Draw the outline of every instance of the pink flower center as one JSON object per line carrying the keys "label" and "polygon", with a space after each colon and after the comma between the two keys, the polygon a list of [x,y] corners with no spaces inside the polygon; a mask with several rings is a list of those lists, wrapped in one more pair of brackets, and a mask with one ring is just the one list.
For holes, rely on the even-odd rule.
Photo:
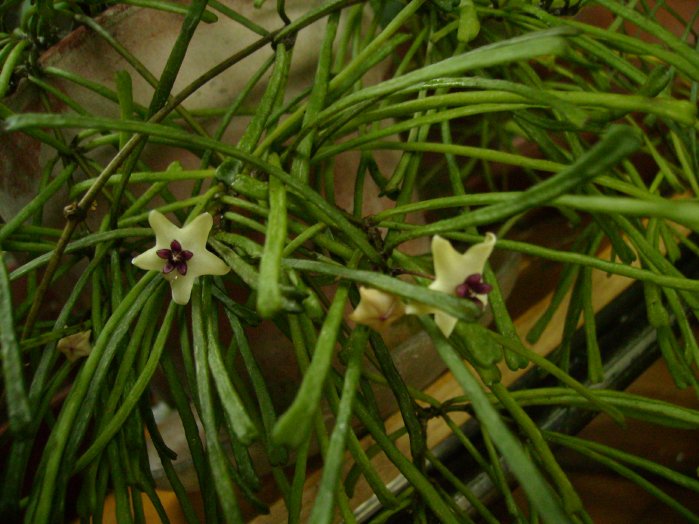
{"label": "pink flower center", "polygon": [[181,245],[177,240],[173,240],[170,245],[170,249],[161,249],[156,252],[157,256],[167,261],[166,262],[162,270],[163,274],[169,275],[175,268],[181,276],[185,276],[187,273],[187,262],[193,257],[193,253],[187,250],[183,250]]}

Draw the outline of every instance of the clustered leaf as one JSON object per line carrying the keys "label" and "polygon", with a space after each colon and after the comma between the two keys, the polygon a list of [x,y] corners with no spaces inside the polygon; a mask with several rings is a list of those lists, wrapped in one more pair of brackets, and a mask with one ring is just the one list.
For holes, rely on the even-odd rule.
{"label": "clustered leaf", "polygon": [[[699,411],[618,390],[660,353],[678,388],[699,391],[699,349],[695,329],[699,285],[690,255],[699,252],[699,196],[696,87],[699,66],[692,12],[683,23],[680,2],[596,0],[598,11],[615,21],[603,27],[571,15],[591,3],[573,0],[253,1],[254,10],[216,1],[32,2],[11,0],[0,5],[0,398],[5,399],[0,418],[0,521],[39,523],[107,518],[126,523],[148,520],[143,501],[147,497],[163,522],[170,518],[157,488],[168,483],[188,523],[201,520],[189,497],[187,478],[198,485],[204,522],[243,522],[255,513],[290,522],[355,522],[354,507],[374,507],[368,521],[508,521],[591,522],[568,468],[552,447],[566,447],[644,488],[688,522],[699,519],[674,493],[699,494],[699,483],[689,474],[584,438],[562,434],[560,413],[605,414],[621,426],[628,417],[671,428],[699,429]],[[639,280],[633,306],[610,322],[596,313],[624,278]],[[503,369],[533,368],[558,385],[510,390]],[[550,302],[522,343],[520,330],[532,316],[512,317],[534,300],[514,290],[533,287]],[[153,12],[177,36],[164,47],[163,32],[129,35],[134,17]],[[111,72],[100,79],[71,56],[84,46]],[[475,496],[486,476],[500,496],[500,513]],[[152,403],[165,398],[181,438],[174,440]],[[198,47],[223,27],[241,46],[209,41],[210,54]],[[560,347],[553,352],[542,335],[552,323],[561,328]],[[41,56],[55,39],[78,27],[67,48]],[[430,446],[448,428],[457,446]],[[434,387],[423,387],[422,372],[444,373]],[[467,480],[457,468],[468,460],[477,477]],[[119,16],[96,16],[107,3]],[[308,497],[310,484],[321,478],[316,497]],[[458,462],[441,453],[448,448],[460,454]],[[682,489],[660,490],[659,479]],[[661,26],[665,14],[679,30]],[[513,495],[513,479],[527,499]],[[268,506],[270,483],[278,499]],[[468,512],[453,496],[470,501]]]}

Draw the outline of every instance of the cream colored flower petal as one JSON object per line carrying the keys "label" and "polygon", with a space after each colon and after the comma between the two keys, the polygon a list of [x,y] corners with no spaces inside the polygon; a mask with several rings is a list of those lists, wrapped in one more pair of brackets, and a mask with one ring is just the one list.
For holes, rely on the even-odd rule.
{"label": "cream colored flower petal", "polygon": [[405,305],[405,310],[406,314],[413,315],[417,315],[432,314],[441,311],[436,308],[432,306],[425,304],[417,302],[413,302]]}
{"label": "cream colored flower petal", "polygon": [[[496,243],[496,237],[493,233],[487,232],[483,242],[471,246],[464,254],[464,258],[468,258],[465,263],[472,269],[465,278],[473,274],[482,274],[486,263],[491,254]],[[488,303],[488,294],[477,294],[476,296],[485,307]]]}
{"label": "cream colored flower petal", "polygon": [[372,321],[378,318],[385,307],[377,304],[377,302],[385,302],[382,298],[382,292],[374,289],[366,288],[362,286],[359,290],[360,296],[360,301],[356,308],[348,317],[355,322],[362,324],[368,321]]}
{"label": "cream colored flower petal", "polygon": [[391,310],[395,305],[397,300],[394,296],[379,290],[371,288],[367,288],[362,286],[359,290],[362,302],[366,303],[369,307],[374,309],[375,313],[381,315]]}
{"label": "cream colored flower petal", "polygon": [[196,254],[188,263],[188,276],[191,271],[195,276],[204,275],[222,275],[228,273],[231,269],[222,260],[212,253],[207,250],[197,250],[192,252]]}
{"label": "cream colored flower petal", "polygon": [[484,241],[473,245],[463,254],[463,260],[465,265],[473,269],[468,274],[482,273],[486,263],[491,254],[496,243],[496,237],[492,232],[486,233]]}
{"label": "cream colored flower petal", "polygon": [[396,297],[390,294],[376,289],[368,288],[362,286],[359,290],[361,299],[356,309],[349,315],[349,319],[359,324],[366,325],[377,331],[384,329],[397,319],[404,315],[405,309],[401,301]]}
{"label": "cream colored flower petal", "polygon": [[156,251],[161,248],[157,246],[133,258],[131,263],[143,270],[152,270],[161,271],[165,264],[164,260],[157,256]]}
{"label": "cream colored flower petal", "polygon": [[171,242],[176,239],[179,240],[177,237],[181,231],[178,227],[171,223],[163,214],[156,210],[151,210],[148,217],[149,224],[153,230],[156,237],[156,249],[169,248]]}
{"label": "cream colored flower petal", "polygon": [[454,317],[443,312],[437,311],[434,316],[435,322],[438,327],[442,332],[446,338],[448,338],[457,324],[458,320]]}
{"label": "cream colored flower petal", "polygon": [[182,244],[183,248],[193,252],[205,251],[207,239],[213,224],[213,217],[208,213],[203,213],[195,218],[194,220],[179,230],[179,237],[176,239]]}
{"label": "cream colored flower petal", "polygon": [[447,293],[452,294],[455,287],[461,284],[468,275],[465,273],[468,269],[464,267],[463,255],[454,249],[449,241],[439,236],[433,236],[431,247],[433,258],[433,262],[435,270],[435,279],[428,288]]}
{"label": "cream colored flower petal", "polygon": [[171,287],[171,295],[174,302],[181,305],[185,305],[189,302],[194,282],[196,277],[193,276],[189,275],[183,276],[179,275],[169,280]]}

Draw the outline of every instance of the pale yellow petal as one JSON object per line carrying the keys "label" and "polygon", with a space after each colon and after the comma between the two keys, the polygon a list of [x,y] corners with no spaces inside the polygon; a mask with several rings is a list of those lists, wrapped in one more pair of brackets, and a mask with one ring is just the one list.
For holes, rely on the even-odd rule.
{"label": "pale yellow petal", "polygon": [[432,289],[448,293],[452,293],[456,286],[462,283],[468,274],[464,273],[463,255],[454,249],[449,241],[439,236],[434,236],[432,240],[432,248],[433,262],[435,270],[435,279],[429,287]]}
{"label": "pale yellow petal", "polygon": [[152,270],[161,271],[165,264],[164,260],[157,256],[157,250],[160,249],[156,246],[133,258],[131,263],[143,270]]}
{"label": "pale yellow petal", "polygon": [[411,302],[405,306],[405,310],[406,314],[413,315],[419,315],[432,314],[440,310],[434,307],[423,303],[415,302]]}
{"label": "pale yellow petal", "polygon": [[194,255],[188,263],[188,273],[192,272],[194,276],[207,275],[222,275],[228,273],[231,269],[222,260],[212,253],[206,250],[198,250],[193,251]]}
{"label": "pale yellow petal", "polygon": [[174,302],[181,305],[185,305],[189,302],[195,279],[195,277],[188,274],[185,276],[177,275],[176,278],[169,279],[171,287],[171,294]]}
{"label": "pale yellow petal", "polygon": [[443,312],[439,311],[434,315],[435,322],[446,338],[448,338],[457,324],[458,320],[454,317]]}
{"label": "pale yellow petal", "polygon": [[488,305],[488,294],[476,294],[476,297],[479,299],[483,306],[484,307]]}
{"label": "pale yellow petal", "polygon": [[156,236],[156,249],[168,248],[173,240],[177,239],[180,229],[169,221],[163,214],[156,210],[151,210],[148,216],[148,221]]}
{"label": "pale yellow petal", "polygon": [[359,290],[362,302],[364,302],[373,307],[377,314],[382,314],[392,308],[396,301],[396,297],[394,296],[379,290],[371,288],[367,288],[362,286]]}
{"label": "pale yellow petal", "polygon": [[349,315],[349,319],[359,324],[366,325],[377,331],[384,329],[397,319],[404,315],[405,309],[401,301],[396,297],[388,293],[378,290],[370,288],[360,287],[360,301],[355,310]]}
{"label": "pale yellow petal", "polygon": [[484,241],[473,245],[463,254],[463,263],[468,269],[468,276],[477,273],[482,273],[486,263],[492,252],[496,242],[496,236],[490,232],[486,234]]}
{"label": "pale yellow petal", "polygon": [[179,236],[177,239],[185,249],[195,252],[205,250],[208,237],[213,225],[213,217],[208,213],[203,213],[196,217],[193,221],[186,225],[178,232]]}

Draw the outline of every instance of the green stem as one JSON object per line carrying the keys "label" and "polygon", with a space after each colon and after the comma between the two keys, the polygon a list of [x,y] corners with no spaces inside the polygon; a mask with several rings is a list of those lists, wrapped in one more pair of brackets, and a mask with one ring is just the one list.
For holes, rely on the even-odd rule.
{"label": "green stem", "polygon": [[389,459],[408,480],[414,489],[419,492],[441,523],[457,524],[459,520],[429,481],[419,469],[399,451],[385,432],[384,428],[372,417],[361,403],[356,403],[355,408],[355,414],[366,428]]}
{"label": "green stem", "polygon": [[325,457],[322,476],[320,480],[319,488],[308,522],[314,524],[328,524],[332,521],[336,489],[341,489],[340,476],[342,472],[347,434],[350,430],[350,422],[352,415],[352,407],[362,368],[362,356],[366,347],[368,332],[364,329],[359,328],[353,332],[349,342],[350,352],[339,407],[335,419],[335,425]]}
{"label": "green stem", "polygon": [[[630,455],[615,452],[609,448],[595,445],[589,442],[583,442],[577,438],[554,433],[547,433],[546,437],[554,442],[559,443],[578,452],[589,459],[594,460],[633,482],[652,495],[679,513],[688,522],[699,523],[699,516],[680,503],[671,496],[659,489],[655,483],[647,480],[632,469],[621,464],[616,458],[630,460]],[[636,466],[642,465],[648,467],[650,461],[632,460],[632,464]],[[660,470],[658,465],[653,464],[654,473],[667,473],[667,469]]]}
{"label": "green stem", "polygon": [[22,54],[30,43],[29,40],[20,40],[12,49],[12,50],[7,57],[0,71],[0,99],[4,98],[8,91],[10,86],[10,82],[15,69],[22,58]]}
{"label": "green stem", "polygon": [[[276,443],[296,448],[307,436],[310,429],[310,425],[318,408],[323,389],[323,385],[329,372],[340,326],[345,313],[345,306],[349,289],[349,282],[341,284],[336,292],[327,314],[316,343],[313,358],[306,372],[292,405],[287,410],[278,420],[272,432],[272,440]],[[360,255],[356,253],[348,264],[348,268],[356,267],[359,261]]]}
{"label": "green stem", "polygon": [[4,253],[0,250],[0,349],[2,357],[2,370],[4,390],[6,399],[10,430],[17,438],[21,439],[32,422],[32,416],[24,382],[22,357],[20,349],[15,333],[13,322],[13,313],[12,296]]}
{"label": "green stem", "polygon": [[257,310],[262,318],[271,318],[282,309],[282,296],[280,287],[282,254],[287,237],[287,219],[286,190],[282,182],[275,177],[269,180],[269,211],[265,233],[265,241],[259,271],[259,281],[257,301]]}
{"label": "green stem", "polygon": [[52,511],[53,495],[56,488],[55,481],[58,476],[67,442],[74,429],[74,422],[83,405],[84,400],[108,344],[114,344],[127,334],[129,321],[135,316],[157,283],[155,279],[157,273],[149,272],[132,288],[105,325],[73,385],[70,393],[64,404],[57,422],[52,432],[47,445],[42,479],[36,489],[32,504],[28,510],[28,520],[36,523],[49,522],[56,518]]}
{"label": "green stem", "polygon": [[373,335],[371,339],[371,344],[382,373],[397,401],[399,409],[409,436],[410,443],[411,457],[418,470],[424,473],[425,469],[425,454],[427,450],[426,435],[426,429],[418,418],[418,408],[411,396],[393,360],[388,348],[380,337]]}
{"label": "green stem", "polygon": [[150,383],[151,379],[157,368],[163,351],[164,351],[177,308],[175,304],[171,302],[158,332],[158,336],[148,357],[148,361],[130,390],[125,393],[118,408],[84,454],[75,463],[75,472],[79,471],[91,463],[101,452],[103,447],[107,445],[121,428],[129,416]]}
{"label": "green stem", "polygon": [[194,358],[196,362],[196,386],[198,394],[200,409],[200,414],[206,437],[206,454],[213,478],[213,484],[222,512],[222,517],[226,523],[242,524],[243,520],[237,499],[229,466],[218,436],[216,417],[214,412],[213,393],[210,381],[210,367],[208,363],[209,343],[207,339],[205,324],[209,313],[204,307],[204,303],[209,301],[202,299],[202,292],[207,289],[199,284],[195,284],[192,296],[192,323]]}
{"label": "green stem", "polygon": [[543,466],[550,475],[562,497],[565,510],[570,515],[583,512],[582,503],[572,484],[556,460],[552,452],[546,443],[537,426],[510,394],[506,387],[498,381],[490,386],[493,393],[512,416],[517,425],[527,436],[531,444],[536,451]]}
{"label": "green stem", "polygon": [[485,426],[493,438],[494,442],[509,464],[515,476],[531,501],[547,522],[554,524],[571,523],[570,519],[560,506],[558,499],[544,479],[539,470],[527,456],[521,445],[507,428],[491,404],[478,382],[462,361],[457,352],[444,337],[432,320],[420,316],[423,326],[434,343],[438,353],[472,402],[478,420]]}
{"label": "green stem", "polygon": [[525,192],[516,200],[494,205],[454,218],[440,220],[433,223],[396,236],[391,244],[385,247],[390,249],[412,238],[442,233],[447,231],[460,230],[475,226],[492,223],[517,214],[558,197],[586,182],[605,173],[640,147],[639,137],[633,129],[625,126],[612,126],[600,140],[572,164],[553,176],[535,185]]}
{"label": "green stem", "polygon": [[208,364],[219,396],[222,400],[223,410],[229,424],[233,429],[235,435],[243,444],[248,445],[258,436],[257,429],[245,409],[239,395],[233,386],[226,370],[218,340],[218,333],[214,323],[215,315],[208,313],[206,315],[207,320],[205,326],[208,343]]}

